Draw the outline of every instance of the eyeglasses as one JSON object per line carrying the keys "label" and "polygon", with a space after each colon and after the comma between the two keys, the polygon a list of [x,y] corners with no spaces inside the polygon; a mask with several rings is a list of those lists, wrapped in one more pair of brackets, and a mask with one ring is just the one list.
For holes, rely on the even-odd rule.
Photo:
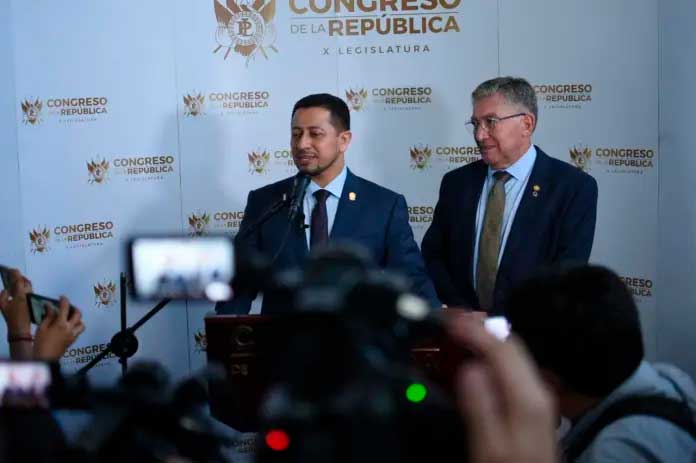
{"label": "eyeglasses", "polygon": [[480,127],[481,128],[489,133],[493,131],[496,127],[499,122],[509,119],[521,116],[527,115],[529,113],[519,113],[503,117],[496,117],[492,116],[486,117],[481,120],[477,120],[473,119],[466,123],[465,125],[467,129],[470,133],[475,135]]}

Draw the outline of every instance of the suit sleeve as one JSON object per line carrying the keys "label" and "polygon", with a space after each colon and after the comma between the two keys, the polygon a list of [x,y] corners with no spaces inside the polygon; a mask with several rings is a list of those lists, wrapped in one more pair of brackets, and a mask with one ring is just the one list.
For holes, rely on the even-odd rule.
{"label": "suit sleeve", "polygon": [[245,270],[249,257],[260,250],[259,237],[258,233],[247,234],[248,227],[255,221],[259,214],[259,206],[255,196],[255,192],[251,191],[248,196],[247,203],[239,231],[235,238],[235,276],[232,283],[233,293],[233,299],[225,302],[218,302],[215,307],[215,311],[219,314],[249,314],[252,302],[258,294],[258,287]]}
{"label": "suit sleeve", "polygon": [[554,262],[588,262],[592,248],[595,231],[597,210],[598,190],[597,181],[587,174],[571,199],[561,226],[558,244]]}
{"label": "suit sleeve", "polygon": [[386,243],[386,267],[400,272],[410,279],[414,293],[427,300],[432,308],[439,308],[441,305],[431,281],[426,271],[422,256],[417,244],[414,239],[412,230],[409,224],[407,204],[403,195],[398,195],[392,209],[387,228]]}
{"label": "suit sleeve", "polygon": [[464,299],[454,284],[448,269],[447,260],[451,253],[450,242],[451,226],[446,212],[448,208],[447,204],[446,178],[443,178],[440,189],[438,201],[435,208],[432,222],[425,235],[422,242],[422,251],[427,269],[434,283],[438,296],[443,303],[452,306],[472,306],[471,302]]}

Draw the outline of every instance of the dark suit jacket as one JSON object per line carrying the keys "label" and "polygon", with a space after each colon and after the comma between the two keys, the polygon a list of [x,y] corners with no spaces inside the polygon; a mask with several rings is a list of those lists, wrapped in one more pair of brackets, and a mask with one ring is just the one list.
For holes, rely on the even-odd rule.
{"label": "dark suit jacket", "polygon": [[[494,293],[493,313],[500,313],[504,305],[505,296],[513,286],[543,267],[566,261],[587,262],[592,248],[595,229],[598,188],[594,178],[567,163],[550,157],[537,147],[537,157],[522,198],[513,220],[498,271]],[[476,213],[488,166],[481,160],[451,171],[443,177],[432,223],[422,241],[422,252],[439,297],[443,303],[452,306],[480,307],[473,283],[473,262],[476,227]],[[539,187],[537,195],[533,194],[535,185]]]}
{"label": "dark suit jacket", "polygon": [[[330,242],[349,242],[364,247],[380,267],[398,272],[410,279],[413,292],[424,298],[434,307],[441,306],[432,283],[426,272],[424,263],[408,221],[407,205],[403,196],[352,174],[349,169],[330,235]],[[286,207],[264,224],[259,230],[243,240],[235,240],[239,252],[257,251],[270,259],[278,251],[288,223]],[[249,193],[247,204],[239,235],[271,206],[291,190],[294,176],[256,190]],[[293,226],[286,244],[274,264],[274,271],[301,267],[309,254],[305,231]],[[235,298],[228,303],[219,303],[216,307],[217,313],[248,313],[251,302],[257,295],[258,288],[234,284]],[[277,313],[287,309],[289,301],[274,297],[273,293],[264,294],[262,313]],[[349,193],[354,193],[354,200],[349,199]]]}

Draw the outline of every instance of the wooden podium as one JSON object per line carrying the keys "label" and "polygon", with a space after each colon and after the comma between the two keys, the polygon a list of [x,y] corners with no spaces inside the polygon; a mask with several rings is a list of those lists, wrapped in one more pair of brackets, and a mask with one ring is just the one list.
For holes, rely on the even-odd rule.
{"label": "wooden podium", "polygon": [[281,328],[280,324],[273,323],[273,317],[258,315],[218,315],[205,318],[208,363],[214,362],[225,367],[226,378],[223,384],[210,384],[210,405],[212,415],[222,422],[239,431],[255,431],[258,425],[258,408],[268,385],[269,374],[267,361],[272,347],[274,334]]}
{"label": "wooden podium", "polygon": [[[221,384],[210,384],[210,405],[212,415],[222,422],[239,431],[245,432],[258,430],[258,409],[269,386],[271,374],[269,361],[274,349],[282,348],[277,341],[287,336],[288,325],[285,320],[263,315],[218,315],[205,318],[208,363],[214,362],[224,366],[226,373],[226,380]],[[447,390],[451,387],[452,375],[456,368],[455,359],[460,359],[461,355],[452,355],[451,348],[445,343],[427,342],[412,348],[412,356],[415,364],[424,371],[427,377]]]}

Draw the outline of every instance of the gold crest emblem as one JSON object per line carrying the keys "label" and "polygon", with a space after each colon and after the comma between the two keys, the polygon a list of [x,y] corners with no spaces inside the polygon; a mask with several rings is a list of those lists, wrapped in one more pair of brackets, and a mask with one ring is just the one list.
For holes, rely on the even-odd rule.
{"label": "gold crest emblem", "polygon": [[261,152],[254,152],[248,153],[249,168],[250,173],[265,174],[267,165],[270,158],[270,153],[265,150]]}
{"label": "gold crest emblem", "polygon": [[21,102],[21,107],[24,115],[23,118],[23,122],[26,124],[36,125],[41,122],[41,118],[42,102],[38,98],[32,102],[29,100],[25,100]]}
{"label": "gold crest emblem", "polygon": [[233,0],[226,0],[224,6],[221,0],[214,0],[214,8],[217,21],[216,40],[218,45],[212,52],[216,53],[222,49],[226,49],[223,60],[227,58],[231,51],[235,52],[246,58],[246,65],[260,53],[268,60],[268,50],[279,52],[274,44],[276,39],[276,30],[272,22],[276,11],[276,0],[241,0],[237,2]]}
{"label": "gold crest emblem", "polygon": [[578,168],[584,171],[589,170],[589,166],[592,154],[592,152],[588,147],[580,148],[574,147],[569,150],[571,159],[574,165]]}
{"label": "gold crest emblem", "polygon": [[191,95],[189,94],[183,96],[183,99],[185,107],[185,116],[197,116],[202,114],[203,108],[205,101],[205,97],[200,93]]}
{"label": "gold crest emblem", "polygon": [[42,253],[48,250],[48,242],[50,238],[50,232],[44,225],[43,229],[33,229],[29,234],[30,239],[31,243],[31,253]]}
{"label": "gold crest emblem", "polygon": [[426,146],[424,147],[413,147],[410,149],[411,165],[412,169],[423,170],[430,166],[429,165],[430,158],[432,154],[430,147]]}
{"label": "gold crest emblem", "polygon": [[368,95],[367,91],[364,89],[356,90],[350,89],[345,92],[348,101],[352,109],[356,111],[361,111],[366,106]]}
{"label": "gold crest emblem", "polygon": [[95,295],[95,307],[107,307],[113,305],[115,301],[116,285],[112,281],[108,281],[110,282],[98,283],[92,287]]}
{"label": "gold crest emblem", "polygon": [[88,183],[92,184],[96,183],[100,184],[105,182],[107,180],[106,176],[108,172],[109,168],[109,162],[104,159],[101,161],[93,161],[87,162],[87,168],[89,176]]}
{"label": "gold crest emblem", "polygon": [[195,347],[195,351],[198,352],[205,352],[207,349],[207,338],[205,332],[201,330],[197,331],[199,332],[194,333]]}
{"label": "gold crest emblem", "polygon": [[190,234],[192,236],[201,236],[205,234],[207,226],[210,220],[210,216],[205,212],[199,215],[193,214],[188,217],[188,222],[191,229]]}

